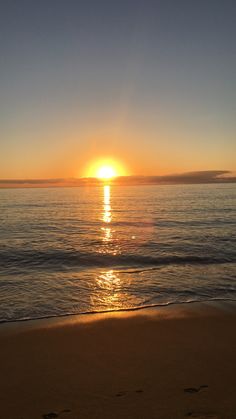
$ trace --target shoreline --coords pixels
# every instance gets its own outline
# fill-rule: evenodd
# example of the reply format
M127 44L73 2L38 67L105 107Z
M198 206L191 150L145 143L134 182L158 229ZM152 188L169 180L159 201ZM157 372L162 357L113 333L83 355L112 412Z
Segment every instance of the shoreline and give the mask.
M236 302L220 301L215 302L179 304L141 310L78 315L21 322L5 323L0 326L0 356L2 361L0 387L1 417L5 419L124 419L182 419L186 418L211 419L235 419L236 415L235 389L236 385L236 367L235 363L236 343L235 329L236 315Z
M57 315L48 315L41 317L4 320L0 320L0 334L1 332L1 328L13 325L18 325L30 323L40 323L55 322L63 320L69 320L75 319L79 321L80 317L89 316L95 316L94 321L99 316L105 316L111 314L117 314L137 312L144 312L152 310L160 310L175 307L177 308L191 306L206 305L210 307L217 307L222 309L226 306L231 306L236 309L236 300L232 299L227 299L215 298L217 299L201 300L203 301L198 300L178 302L172 302L168 303L160 304L147 305L138 307L125 308L108 310L80 312Z

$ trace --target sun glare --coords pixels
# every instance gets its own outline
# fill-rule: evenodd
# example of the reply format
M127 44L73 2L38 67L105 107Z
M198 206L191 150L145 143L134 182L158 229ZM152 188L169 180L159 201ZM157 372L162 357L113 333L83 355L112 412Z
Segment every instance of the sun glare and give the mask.
M124 168L120 163L115 160L111 159L102 159L104 160L100 160L96 161L90 165L89 166L87 171L86 172L86 177L92 177L97 178L104 181L108 180L112 180L114 178L118 176L122 176L126 175L126 172Z
M110 179L116 176L117 176L116 172L114 168L110 166L103 166L99 168L97 172L97 177L101 179Z

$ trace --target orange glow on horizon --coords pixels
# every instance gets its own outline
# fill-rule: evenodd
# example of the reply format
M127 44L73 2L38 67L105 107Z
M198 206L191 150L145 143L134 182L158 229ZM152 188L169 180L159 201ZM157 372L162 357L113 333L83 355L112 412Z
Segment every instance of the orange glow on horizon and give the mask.
M86 177L93 177L106 181L118 176L123 176L127 175L127 173L122 164L115 160L111 159L105 159L103 160L99 160L91 164L86 171L85 174Z

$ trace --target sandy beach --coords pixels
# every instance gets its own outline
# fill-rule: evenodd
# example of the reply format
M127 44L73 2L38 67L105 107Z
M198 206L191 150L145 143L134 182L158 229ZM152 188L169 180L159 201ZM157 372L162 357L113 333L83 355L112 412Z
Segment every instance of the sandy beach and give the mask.
M235 331L236 309L234 303L206 304L193 303L162 308L129 312L73 316L64 318L3 324L0 327L1 378L0 383L0 419L46 419L125 418L169 419L188 418L236 418L236 365L235 361L236 347L236 336Z

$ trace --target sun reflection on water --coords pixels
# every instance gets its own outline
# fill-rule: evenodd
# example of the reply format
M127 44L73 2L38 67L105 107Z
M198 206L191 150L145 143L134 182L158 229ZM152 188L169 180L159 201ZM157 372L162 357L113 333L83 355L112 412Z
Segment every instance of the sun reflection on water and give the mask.
M110 187L109 185L105 185L104 188L104 199L103 201L104 205L103 209L104 209L103 217L103 221L106 223L110 223L112 219L111 211L110 198Z
M103 207L102 220L105 224L105 226L101 227L102 233L103 231L102 239L104 243L108 244L112 242L112 230L110 224L112 220L112 212L110 200L110 186L106 184L103 188ZM111 253L116 254L116 253L113 248L113 250L106 248L107 249L102 249L101 253Z
M112 270L106 270L108 271L101 272L101 273L98 277L98 278L97 282L100 287L105 289L108 290L113 290L114 288L114 286L119 286L120 284L120 279L118 275Z
M96 281L97 295L93 299L97 300L92 302L96 305L99 305L101 308L112 309L115 307L123 307L122 300L121 281L119 276L113 269L108 269L108 270L100 272L96 275ZM103 204L101 218L103 225L101 228L102 234L102 240L103 244L99 250L99 253L105 254L109 254L114 256L117 255L118 249L118 244L114 241L113 234L114 232L111 225L112 223L112 218L111 195L110 185L103 185Z
M105 224L106 222L106 227L102 227L101 230L104 232L103 239L104 242L110 242L112 238L112 235L111 228L109 225L110 222L111 224L112 217L111 213L110 196L110 187L109 185L105 185L103 191L104 191L103 208L103 215L102 219Z
M102 272L98 275L96 280L99 291L99 295L98 297L101 308L105 308L109 310L116 308L124 308L125 295L122 289L122 282L120 278L118 273L113 270L108 270Z

